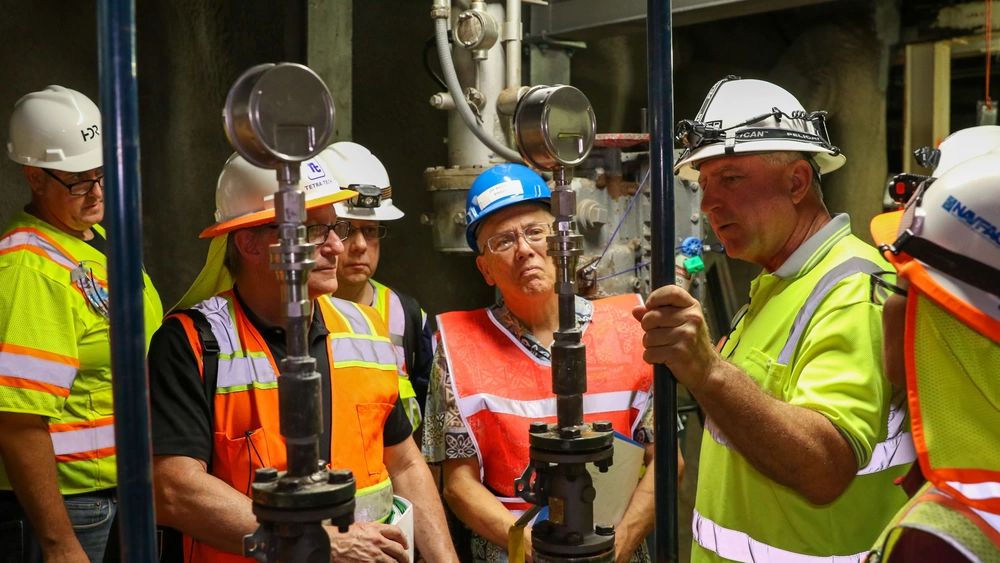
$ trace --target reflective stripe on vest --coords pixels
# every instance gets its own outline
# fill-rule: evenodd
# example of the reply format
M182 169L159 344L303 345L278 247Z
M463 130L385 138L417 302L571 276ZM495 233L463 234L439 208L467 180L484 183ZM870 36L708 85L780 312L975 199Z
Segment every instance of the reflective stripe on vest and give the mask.
M870 274L881 270L878 265L866 259L854 257L847 260L828 271L817 283L797 314L788 338L778 357L778 363L787 365L792 359L802 337L816 311L836 284L850 276L860 273ZM901 396L899 404L890 405L887 423L887 439L874 445L871 458L866 466L858 470L857 475L873 474L897 466L912 463L916 458L912 435L904 426L906 418L905 400ZM730 447L728 441L710 417L706 419L705 428L714 441L725 447Z
M866 563L884 563L890 561L899 541L905 541L905 530L914 529L943 541L970 561L1000 561L1000 515L972 508L940 489L935 488L932 483L927 483L893 518L883 531L865 560Z
M771 563L855 563L860 561L867 551L852 555L834 556L816 556L792 552L771 546L756 540L743 532L724 527L703 516L695 508L693 512L692 527L693 538L700 546L730 560L749 563L764 561Z
M18 374L18 376L0 375L0 379L11 386L33 389L39 388L49 393L63 397L68 396L80 364L77 359L37 349L11 344L0 344L0 374Z
M70 461L86 459L91 459L113 455L115 446L114 423L114 417L107 417L89 421L49 425L50 436L55 454L58 461Z
M20 228L12 231L0 240L0 253L4 253L19 250L27 250L43 256L69 270L73 270L77 265L70 254L63 249L56 243L34 228Z
M422 422L421 407L418 401L412 384L409 379L407 362L406 351L404 345L406 322L405 313L402 303L397 294L388 287L372 279L368 280L374 291L372 306L386 323L400 372L399 379L400 398L412 427L417 429Z
M993 482L975 483L968 483L953 481L947 481L947 484L955 489L967 498L975 500L984 500L994 498L1000 498L1000 483Z
M513 479L519 476L528 462L528 427L533 420L555 421L556 400L551 391L551 364L535 357L501 326L488 309L447 313L438 316L444 353L451 375L451 382L459 413L469 431L480 465L480 479L509 510L518 511L530 506L514 496ZM610 420L617 432L631 437L648 407L652 382L651 367L642 360L641 328L630 312L641 301L633 294L595 301L592 321L583 332L583 342L587 347L587 392L584 396L584 417L585 421Z

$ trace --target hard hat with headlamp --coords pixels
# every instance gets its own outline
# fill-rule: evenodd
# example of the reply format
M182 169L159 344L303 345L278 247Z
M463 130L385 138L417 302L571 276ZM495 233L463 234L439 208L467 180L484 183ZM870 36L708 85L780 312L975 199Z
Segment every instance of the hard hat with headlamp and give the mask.
M908 281L906 296L903 347L906 384L914 443L922 475L951 498L972 509L1000 514L1000 451L995 447L1000 436L1000 408L996 370L1000 357L1000 150L957 163L939 176L922 182L903 210L875 216L871 224L873 238L896 269L899 278Z
M904 209L875 217L871 225L873 238L902 276L929 295L936 296L961 317L971 319L989 317L1000 332L1000 150L957 163L938 178L931 178L921 184Z
M336 210L339 217L357 220L390 221L402 218L405 214L393 205L391 184L385 166L365 147L357 143L342 141L329 146L321 154L323 160L328 163L331 174L343 186L357 193L355 197L336 205Z
M813 160L812 165L819 174L826 174L839 168L847 161L839 149L830 142L826 126L826 111L807 112L794 96L779 86L765 81L729 76L714 84L694 119L681 121L677 126L677 140L685 149L673 170L684 180L697 181L700 161L721 156L780 151L795 151L804 153Z
M51 84L43 90L27 94L17 101L10 119L7 153L11 160L25 165L69 172L82 172L101 167L103 163L101 135L101 115L96 105L87 97L78 91Z
M905 204L917 190L920 184L929 178L937 178L961 163L1000 148L1000 126L991 125L972 127L960 130L948 136L936 147L926 146L914 151L914 158L921 167L933 169L931 175L904 173L894 175L889 181L887 190L891 200L901 205Z

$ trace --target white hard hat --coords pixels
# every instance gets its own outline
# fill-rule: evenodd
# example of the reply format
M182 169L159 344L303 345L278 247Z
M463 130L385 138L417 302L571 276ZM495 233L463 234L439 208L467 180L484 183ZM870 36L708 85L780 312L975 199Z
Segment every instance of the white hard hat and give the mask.
M716 83L709 92L694 120L680 121L677 130L677 139L687 148L674 167L674 172L684 179L694 181L698 178L698 164L703 160L726 155L780 151L795 151L811 154L821 174L829 173L841 167L847 161L839 149L831 144L826 129L825 112L807 112L794 96L779 86L765 81L730 76Z
M216 193L216 205L215 218L217 223L201 232L201 238L215 237L237 229L261 225L274 220L274 195L279 189L276 170L256 167L235 152L227 161L218 179ZM326 205L330 205L354 197L356 192L343 189L331 173L330 168L321 154L300 164L300 178L299 187L305 191L305 205L307 210Z
M915 152L920 165L933 168L932 177L940 177L960 163L995 150L1000 149L1000 126L992 125L985 125L963 129L949 135L941 142L937 148L926 147Z
M10 120L7 148L8 156L14 161L25 165L71 172L83 172L103 166L101 134L101 115L99 109L89 98L77 91L51 84L43 90L27 94L17 101Z
M329 165L332 175L344 186L360 192L354 199L337 204L336 208L338 216L349 219L364 220L389 221L402 218L405 214L393 205L391 184L386 170L381 161L365 147L356 143L344 141L332 144L323 151L322 156Z
M872 222L872 234L877 244L884 245L888 258L904 278L961 318L974 309L1000 325L1000 151L994 151L959 163L937 178L923 182L903 210L876 216Z

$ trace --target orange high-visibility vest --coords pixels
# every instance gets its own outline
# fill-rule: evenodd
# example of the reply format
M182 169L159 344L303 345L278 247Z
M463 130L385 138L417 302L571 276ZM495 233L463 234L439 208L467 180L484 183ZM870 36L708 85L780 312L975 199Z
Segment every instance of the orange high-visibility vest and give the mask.
M398 398L397 368L395 353L384 324L372 308L327 296L316 300L329 333L327 345L331 370L332 418L331 441L332 467L351 469L358 489L355 516L356 521L374 521L384 519L392 509L392 487L383 457L383 428ZM210 473L248 496L254 472L263 467L287 468L286 452L279 424L278 369L265 341L249 320L230 290L194 306L206 317L219 344L218 373L213 409L213 450ZM247 558L222 552L185 536L185 562L252 562ZM202 372L202 344L190 316L181 314L175 317L182 323Z
M556 422L556 399L552 392L550 363L534 356L494 318L488 309L446 313L438 316L442 344L449 366L455 398L460 415L470 431L481 467L481 480L510 511L523 511L531 506L514 496L514 479L520 475L529 462L529 426L532 421ZM584 421L609 420L618 433L631 437L651 402L652 367L643 361L642 332L640 324L631 316L631 310L641 302L636 294L628 294L594 301L593 316L581 339L586 346L587 388L584 398Z

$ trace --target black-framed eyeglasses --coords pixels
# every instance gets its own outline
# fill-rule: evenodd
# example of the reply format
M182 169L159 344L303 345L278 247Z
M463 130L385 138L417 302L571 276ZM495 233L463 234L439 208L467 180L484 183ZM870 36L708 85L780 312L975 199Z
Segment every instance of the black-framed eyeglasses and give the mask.
M319 245L325 243L331 231L342 241L346 240L350 234L351 225L349 221L343 220L338 220L332 224L322 224L306 225L306 239L309 244Z
M870 274L870 301L877 305L883 305L892 293L906 298L908 294L907 290L898 285L898 274L894 271L881 271Z
M509 251L515 247L519 237L523 237L529 245L538 245L545 242L546 238L551 232L551 225L547 223L535 223L524 226L521 230L512 230L499 233L492 236L486 240L486 246L492 253L499 254Z
M356 227L348 222L349 229L343 239L344 240L350 239L355 232L360 232L365 240L369 241L376 240L383 238L388 234L388 226L381 224L372 224L364 225L360 227Z
M83 180L69 184L62 179L47 168L41 168L45 173L69 190L70 195L77 196L84 196L90 193L96 185L100 185L103 190L104 184L104 175L102 174L96 178Z

